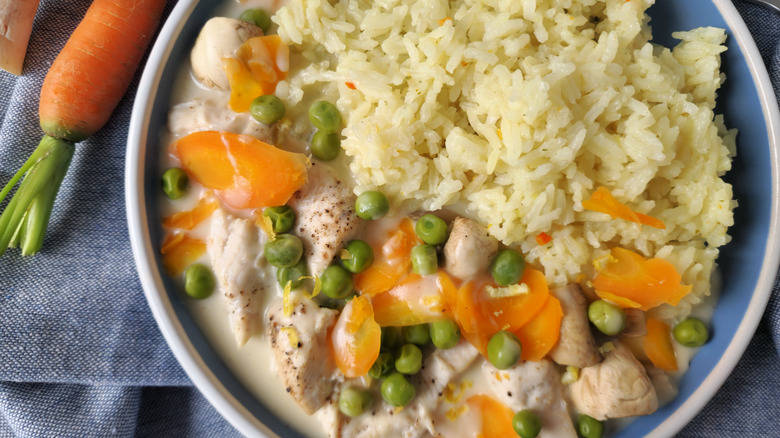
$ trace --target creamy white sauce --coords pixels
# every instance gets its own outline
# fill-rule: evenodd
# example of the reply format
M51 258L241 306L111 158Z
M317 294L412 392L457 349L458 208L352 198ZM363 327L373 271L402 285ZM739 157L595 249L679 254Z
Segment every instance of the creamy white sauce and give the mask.
M286 392L283 382L277 375L274 354L264 333L253 336L243 347L237 347L228 319L229 308L222 294L218 291L207 299L201 300L187 299L182 291L182 297L210 344L237 378L259 400L281 419L306 436L326 437L316 415L308 416ZM480 368L485 360L479 356L465 373L452 383L455 393L453 398L442 398L437 408L432 414L438 432L445 436L475 436L481 428L481 419L477 413L462 408L469 397L479 393L493 395ZM209 100L217 103L209 107L207 117L218 118L231 112L226 106L230 92L206 88L193 79L188 62L180 67L172 95L172 105L199 100ZM214 13L219 16L237 17L245 8L262 7L271 12L281 6L282 1L266 0L227 1ZM194 183L183 198L173 201L160 197L160 207L164 216L191 208L203 194L203 188ZM718 285L713 285L713 293L694 309L694 315L709 325L717 299ZM688 370L689 362L697 350L674 344L679 370L670 376L675 382ZM396 228L401 218L372 222L366 227L365 234L371 236L385 236L388 231ZM210 221L206 220L187 234L205 241L208 237ZM302 152L305 144L288 135L284 137L283 148ZM329 164L350 181L347 162L342 152L340 159ZM165 167L179 165L164 149L160 157ZM281 289L275 284L271 296L266 298L266 304L281 299ZM626 425L631 419L611 421L609 429L613 431ZM177 139L169 131L162 134L163 144L167 145ZM462 206L450 207L453 218L456 214L467 215ZM288 112L288 116L302 116L306 113L298 108ZM659 389L659 402L669 402L669 395L664 395ZM308 102L320 96L310 96L300 107L308 107ZM233 215L246 216L247 212L229 211ZM204 263L210 263L207 253L199 260ZM181 287L182 279L178 278Z

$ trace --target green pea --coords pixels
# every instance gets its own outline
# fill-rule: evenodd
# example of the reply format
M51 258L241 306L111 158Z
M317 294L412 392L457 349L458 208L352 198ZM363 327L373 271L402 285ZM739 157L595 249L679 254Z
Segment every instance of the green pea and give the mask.
M350 272L356 274L362 272L372 264L374 256L373 250L369 244L362 240L352 240L346 245L345 249L349 254L349 258L341 258L342 265Z
M423 346L428 344L431 341L429 328L427 324L417 324L419 325L404 326L401 331L403 340L404 342Z
M189 182L187 174L180 168L173 167L166 170L162 176L162 190L169 199L177 199L183 196Z
M204 299L211 295L215 287L215 279L209 267L198 263L188 267L185 272L185 291L190 298L200 299Z
M535 438L541 432L541 420L539 416L532 411L528 410L520 410L513 417L513 422L512 420L513 427L518 436L522 438Z
M401 407L407 405L414 397L416 393L414 386L405 379L403 375L397 372L394 372L382 382L380 390L382 396L385 401L392 406Z
M321 288L321 292L330 298L335 299L342 299L347 297L353 290L353 280L349 272L339 265L331 265L323 272L320 278L322 284Z
M288 282L291 282L291 288L294 289L301 287L304 281L303 277L308 276L308 269L305 258L301 257L301 259L294 265L290 267L277 268L277 279L281 287L285 287Z
M332 161L338 156L341 150L341 142L340 135L336 133L328 133L318 130L312 137L310 144L310 148L313 155L318 159L324 161Z
M376 220L382 218L389 210L389 202L386 196L382 193L378 191L367 191L360 194L355 201L355 206L356 214L360 217L367 220Z
M296 217L295 211L290 207L285 205L283 206L279 206L266 208L263 212L263 217L268 217L271 221L274 233L285 233L291 230L294 225Z
M399 327L386 326L381 328L381 351L390 351L401 345L403 336L402 331Z
M271 19L269 15L265 10L258 8L252 8L246 10L240 14L239 19L254 24L262 29L264 33L267 33L271 25Z
M709 336L707 327L701 320L692 317L684 320L674 326L673 331L673 336L678 343L684 346L691 347L698 347L704 345L708 340Z
M418 346L413 344L405 344L401 349L399 354L395 361L395 369L400 373L409 375L416 374L421 369L422 363L422 352Z
M440 218L432 214L426 214L417 220L415 227L416 234L426 243L432 245L437 245L442 244L447 240L448 234L448 228L446 222Z
M336 106L329 102L325 101L318 101L310 106L308 113L311 123L319 130L326 133L331 134L338 132L340 130L342 121L341 115Z
M438 349L448 349L457 345L460 340L460 330L458 326L454 321L447 319L448 320L435 321L430 324L430 336L433 343Z
M368 372L369 376L375 379L379 379L388 376L394 370L394 366L395 360L392 354L388 352L383 352L378 355L376 360Z
M352 387L348 387L341 391L339 398L339 408L341 412L350 417L356 417L369 409L373 401L371 394L369 391Z
M436 272L438 265L438 261L436 249L433 245L422 244L424 245L418 245L412 248L411 255L412 268L413 272L422 275L432 274Z
M296 264L301 259L303 252L303 246L301 240L297 236L290 234L278 234L275 239L265 244L264 251L265 257L270 264L279 268L290 267Z
M591 303L588 308L588 319L598 330L607 335L612 336L619 334L624 330L626 323L626 316L624 311L619 307L614 304L604 300L598 300Z
M525 261L523 256L517 251L510 249L505 249L500 251L492 263L491 270L494 281L501 286L507 286L518 282L522 276L525 268Z
M578 431L579 435L585 438L600 438L603 436L604 428L604 424L600 421L594 418L583 414L578 417L577 426Z
M258 121L268 125L275 123L283 118L286 112L285 106L281 99L273 95L264 95L256 98L251 102L249 110L251 115Z
M502 370L510 368L517 363L520 358L522 349L520 342L514 334L502 330L493 335L489 341L487 346L488 358L491 363L498 369Z

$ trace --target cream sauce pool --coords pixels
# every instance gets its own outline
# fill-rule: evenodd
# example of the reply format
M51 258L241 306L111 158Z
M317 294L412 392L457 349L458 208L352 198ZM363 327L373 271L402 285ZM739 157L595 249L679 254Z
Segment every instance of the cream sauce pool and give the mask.
M281 379L277 377L273 352L265 335L259 334L251 337L243 347L237 347L228 319L229 307L220 293L215 293L203 300L195 300L185 297L181 278L176 278L181 288L181 296L210 344L239 381L261 402L271 411L306 437L326 437L316 415L307 416L287 393ZM454 381L455 394L449 400L443 398L437 411L434 415L438 430L445 436L463 436L466 430L477 430L481 421L473 412L465 412L454 420L448 418L447 413L461 405L470 396L481 392L491 394L481 370L482 361L481 357L460 377ZM209 119L231 114L226 105L230 93L204 87L195 80L188 62L180 67L171 100L174 105L201 100L216 103L207 107ZM271 12L281 6L282 1L266 0L228 1L215 11L215 16L238 17L243 10L252 7L261 7ZM173 201L161 196L160 205L163 216L190 209L202 195L202 188L193 185L183 198ZM694 309L693 315L709 324L717 299L718 285L713 284L713 294ZM687 372L689 361L697 350L674 344L679 370L671 376L673 381ZM210 223L206 220L188 234L206 241ZM335 166L340 175L348 175L346 161L342 153ZM179 165L164 150L159 157L166 167ZM393 219L371 225L375 231L396 226ZM660 404L667 402L676 395L658 388ZM275 296L267 297L266 303L281 299L281 289L274 283ZM611 422L609 429L613 431L628 422L630 418ZM163 132L163 144L167 145L177 138L169 132ZM200 261L206 264L210 262L207 253ZM232 214L243 215L235 210Z

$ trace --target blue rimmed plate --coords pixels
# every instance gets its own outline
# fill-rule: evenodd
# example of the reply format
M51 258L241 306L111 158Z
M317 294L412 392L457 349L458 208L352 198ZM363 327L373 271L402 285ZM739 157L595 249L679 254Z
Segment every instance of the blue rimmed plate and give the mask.
M723 56L723 67L727 80L718 97L718 112L724 114L726 125L739 130L737 155L727 179L733 186L739 205L735 212L735 225L729 230L734 240L722 249L719 260L723 281L722 293L713 317L712 340L697 353L681 383L679 396L655 413L635 420L617 434L621 437L653 436L664 437L673 435L695 416L720 387L739 360L755 330L768 300L777 270L780 248L778 241L778 197L780 193L777 135L780 119L771 84L761 58L748 30L729 0L659 0L649 11L656 41L668 46L674 45L671 32L703 26L713 26L728 29L728 49ZM201 27L221 3L215 0L180 0L163 28L146 65L136 99L129 132L126 167L126 201L129 229L138 271L151 309L172 351L194 383L211 403L242 433L249 436L278 435L287 437L300 435L255 398L230 371L207 341L162 269L159 254L161 212L158 207L161 137L170 104L171 92L180 65L185 61Z

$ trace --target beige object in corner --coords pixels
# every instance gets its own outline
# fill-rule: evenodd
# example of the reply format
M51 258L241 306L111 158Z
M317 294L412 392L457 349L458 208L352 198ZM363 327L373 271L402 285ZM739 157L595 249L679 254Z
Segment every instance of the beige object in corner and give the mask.
M0 68L16 75L21 75L24 60L32 28L33 23L40 0L0 0Z

